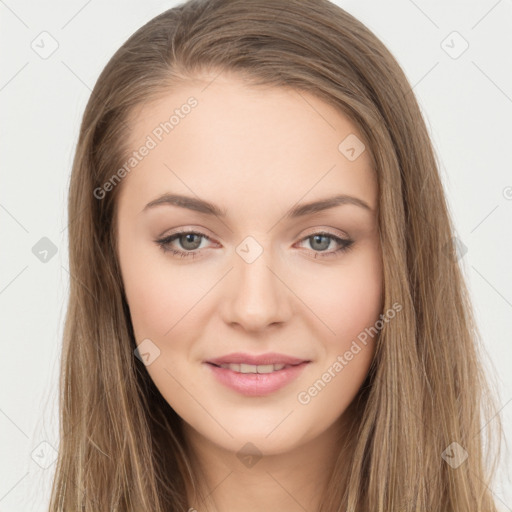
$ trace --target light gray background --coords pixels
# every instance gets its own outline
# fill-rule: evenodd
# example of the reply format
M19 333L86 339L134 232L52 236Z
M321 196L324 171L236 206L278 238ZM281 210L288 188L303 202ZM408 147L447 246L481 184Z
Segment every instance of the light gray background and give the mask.
M177 3L172 1L81 0L36 2L0 0L1 48L0 102L2 110L0 149L2 157L0 199L0 221L2 245L0 256L0 305L2 333L0 404L0 512L46 511L58 440L57 389L58 366L69 279L67 253L67 223L66 200L72 159L83 109L98 75L114 51L142 24ZM487 365L498 386L508 443L512 437L512 268L512 173L511 169L512 123L512 0L451 1L397 0L386 1L336 1L375 32L402 65L420 103L440 161L442 175L459 238L467 249L462 260L489 359ZM496 486L492 488L503 511L512 511L512 476L504 470L511 463L507 446ZM57 253L43 263L31 250L45 236L56 246ZM55 52L47 56L53 44L59 44Z

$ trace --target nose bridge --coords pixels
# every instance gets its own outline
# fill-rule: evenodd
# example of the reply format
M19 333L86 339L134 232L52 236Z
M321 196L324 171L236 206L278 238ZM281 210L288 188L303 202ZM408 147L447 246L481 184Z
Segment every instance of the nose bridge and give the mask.
M279 274L277 260L270 246L270 237L259 237L259 240L249 235L236 248L236 254L234 254L234 267L231 277L234 281L228 301L228 316L226 320L230 323L236 322L249 330L255 330L263 328L270 324L286 320L288 309L288 300L286 294L286 287L275 274Z

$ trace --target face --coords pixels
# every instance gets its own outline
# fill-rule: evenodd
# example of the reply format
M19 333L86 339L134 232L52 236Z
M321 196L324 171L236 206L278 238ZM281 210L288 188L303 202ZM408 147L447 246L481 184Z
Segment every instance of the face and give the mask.
M356 395L367 374L374 352L375 338L362 343L357 338L377 321L382 307L382 270L377 221L377 185L368 152L353 143L363 138L349 120L332 107L307 93L281 88L248 87L240 78L224 75L182 85L163 98L139 107L132 119L130 145L137 153L121 183L117 214L118 257L137 344L144 355L147 371L165 399L184 421L185 428L201 439L235 453L249 441L265 454L283 453L318 438L333 428ZM338 201L320 202L339 196L346 196Z

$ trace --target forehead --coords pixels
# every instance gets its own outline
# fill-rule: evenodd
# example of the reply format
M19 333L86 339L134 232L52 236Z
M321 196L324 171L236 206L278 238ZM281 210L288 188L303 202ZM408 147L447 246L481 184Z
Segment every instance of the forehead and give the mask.
M129 141L130 151L137 151L144 146L150 147L123 180L123 194L142 207L157 196L167 192L185 193L229 204L237 199L248 208L248 203L295 203L301 199L313 199L337 192L356 195L375 208L377 194L375 175L370 162L370 156L364 148L361 135L354 124L337 109L309 93L285 87L251 86L235 76L216 75L196 79L173 88L156 100L138 107L133 112L129 122L131 130ZM356 157L346 151L349 146L355 147Z

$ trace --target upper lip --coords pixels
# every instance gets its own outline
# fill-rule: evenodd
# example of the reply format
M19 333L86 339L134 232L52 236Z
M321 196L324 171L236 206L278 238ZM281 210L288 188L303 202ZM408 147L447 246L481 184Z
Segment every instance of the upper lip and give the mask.
M253 365L263 365L276 364L295 365L305 362L311 362L308 360L277 353L268 353L257 355L253 355L245 353L232 353L216 358L208 360L204 362L217 365L226 364L241 364L243 363Z

